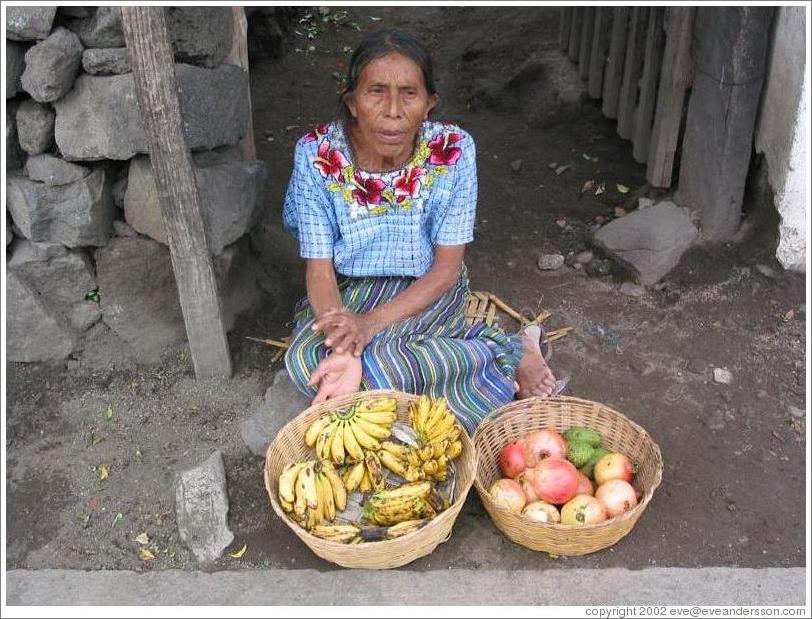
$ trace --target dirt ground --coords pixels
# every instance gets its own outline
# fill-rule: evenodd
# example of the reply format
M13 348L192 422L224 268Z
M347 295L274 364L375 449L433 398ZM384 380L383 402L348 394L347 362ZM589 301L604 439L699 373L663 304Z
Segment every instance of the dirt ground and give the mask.
M293 33L284 58L255 60L251 68L254 127L259 157L269 162L269 221L253 238L262 246L258 261L279 279L262 308L242 320L230 338L236 371L231 381L195 381L187 346L169 350L158 367L136 366L100 339L70 366L7 365L7 567L16 568L136 569L199 568L178 537L174 512L174 476L219 449L224 452L231 505L232 550L248 545L240 560L224 556L213 569L278 567L336 569L312 555L270 510L262 479L262 463L240 440L239 427L282 364L270 365L272 352L243 338L285 336L295 300L304 293L294 245L279 229L282 196L289 176L293 143L310 124L335 117L337 88L351 49L365 32L381 26L401 26L419 35L435 54L442 117L463 125L477 140L480 186L476 239L465 256L475 289L490 290L523 311L553 310L550 327L574 326L576 331L554 345L553 370L570 376L574 395L607 403L643 425L660 445L665 465L662 485L632 533L612 549L586 557L554 560L510 543L493 528L473 491L450 539L433 554L404 569L648 566L800 566L804 564L805 415L790 407L805 408L805 278L784 273L774 260L769 233L743 234L741 242L693 249L662 285L637 299L620 294L614 277L594 278L570 267L544 273L535 266L541 253L582 251L595 216L609 214L628 199L615 189L618 182L636 190L645 184L645 172L594 102L582 102L577 120L563 112L558 122L540 122L531 97L501 88L529 53L556 47L557 10L542 8L352 8L347 18L324 23L312 40ZM155 560L142 561L134 537L146 531ZM713 382L712 367L727 367L735 377L731 386ZM580 189L588 179L606 182L607 191L597 197ZM775 268L775 275L763 275L757 264ZM549 165L572 165L559 176Z

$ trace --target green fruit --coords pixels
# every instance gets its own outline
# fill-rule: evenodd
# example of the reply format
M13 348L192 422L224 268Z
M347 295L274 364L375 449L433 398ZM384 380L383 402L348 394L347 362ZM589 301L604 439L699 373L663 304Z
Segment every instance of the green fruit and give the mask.
M586 475L590 480L594 479L594 466L603 456L607 455L611 452L603 447L597 447L594 451L592 456L588 462L584 466L578 467L579 471Z
M596 431L586 428L577 426L573 426L564 433L565 440L569 443L584 442L595 448L599 447L601 443L601 435Z
M587 464L593 457L596 449L588 443L584 442L571 442L568 447L567 458L575 467L579 468Z

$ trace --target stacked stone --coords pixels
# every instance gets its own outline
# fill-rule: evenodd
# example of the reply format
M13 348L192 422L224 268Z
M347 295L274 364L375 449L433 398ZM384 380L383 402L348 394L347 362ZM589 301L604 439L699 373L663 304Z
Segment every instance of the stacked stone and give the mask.
M60 360L78 352L96 331L110 329L143 361L156 360L167 346L186 339L159 203L121 25L119 7L8 7L6 23L7 173L7 356L12 361ZM244 69L224 62L231 47L232 19L230 7L167 7L168 26L175 53L177 82L187 144L191 148L209 247L219 277L228 329L233 325L234 316L254 301L247 232L260 219L267 171L264 162L241 160L237 146L248 125L248 77Z

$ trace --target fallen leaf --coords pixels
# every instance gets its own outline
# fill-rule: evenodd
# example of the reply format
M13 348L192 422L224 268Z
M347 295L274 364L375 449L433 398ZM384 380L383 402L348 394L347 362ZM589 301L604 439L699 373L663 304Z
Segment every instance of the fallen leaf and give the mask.
M557 162L552 162L548 164L548 168L552 169L556 169L558 166Z
M605 192L605 182L601 181L598 185L595 191L595 196L600 195Z
M113 410L112 405L108 405L108 406L105 412L105 418L107 421L111 421L113 417Z
M582 158L589 161L591 158L588 154L584 153L582 154Z
M380 21L384 18L372 16L369 16L369 19L372 21Z
M629 187L626 186L621 184L617 184L616 187L618 192L622 194L626 194L630 191Z
M555 171L556 175L560 175L564 172L572 167L571 164L566 164L568 165L563 165L556 168Z
M106 480L109 476L110 469L108 465L103 463L98 466L96 470L99 480Z
M592 179L585 181L582 186L581 191L583 193L589 191L593 189L595 185L595 181Z
M155 559L154 555L148 548L141 547L138 551L138 555L141 560L146 561L150 561Z
M120 512L115 516L111 525L111 528L115 527L118 522L123 519L123 514Z
M143 532L136 537L135 536L134 541L142 545L146 545L150 543L150 540L147 533Z
M786 321L791 321L795 316L795 311L794 309L790 309L784 313L781 317L783 321L788 322Z
M240 549L235 552L229 554L229 556L235 559L240 559L245 553L247 549L247 544L243 544L243 545Z

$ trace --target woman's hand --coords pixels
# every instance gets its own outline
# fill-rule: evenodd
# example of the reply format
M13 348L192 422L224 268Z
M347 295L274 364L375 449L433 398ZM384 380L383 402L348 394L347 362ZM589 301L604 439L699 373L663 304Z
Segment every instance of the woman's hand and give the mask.
M325 344L337 354L348 353L360 358L364 349L375 334L375 329L372 318L367 314L359 314L343 308L339 310L331 310L324 313L312 326L313 331L322 331L326 334Z
M318 384L318 391L312 402L314 404L342 395L353 393L359 391L362 375L362 364L359 358L349 353L340 354L335 352L322 360L312 374L308 385L314 387Z

